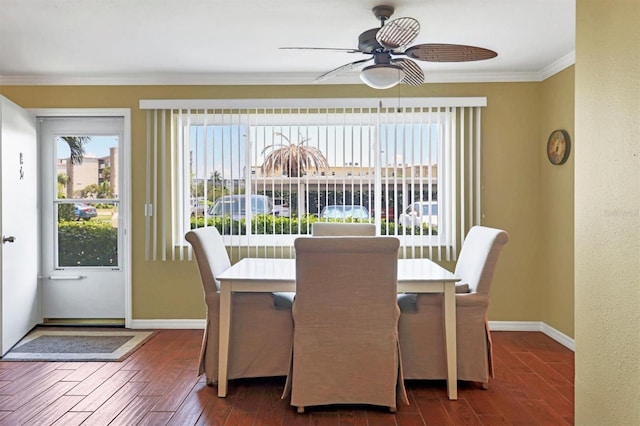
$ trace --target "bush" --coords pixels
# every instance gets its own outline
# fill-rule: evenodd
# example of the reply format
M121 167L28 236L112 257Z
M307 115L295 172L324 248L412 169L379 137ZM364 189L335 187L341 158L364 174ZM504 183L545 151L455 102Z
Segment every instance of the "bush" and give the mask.
M388 222L382 219L382 226L381 235L396 235L396 228L397 230L397 235L438 235L436 226L431 229L431 234L429 234L429 226L425 224L421 226L405 226L398 224L394 222ZM388 229L386 228L388 223Z
M70 221L74 219L74 204L59 204L58 207L58 221Z
M270 215L259 215L252 218L252 234L297 234L299 229L304 234L311 234L311 224L318 219L312 215L305 215L299 220L298 218L278 217ZM246 235L246 219L236 220L227 217L225 218L208 218L207 226L214 226L219 230L221 234ZM205 227L205 219L201 217L196 218L191 218L191 229Z
M305 215L300 218L277 217L272 215L260 215L252 218L252 233L256 235L273 234L311 234L311 227L313 223L320 220L314 215ZM246 223L245 219L235 221L228 217L224 218L208 218L207 226L214 226L219 230L221 234L246 235ZM394 222L388 222L382 219L381 235L396 235L397 228L397 235L429 235L429 225L410 227L405 227ZM205 221L203 217L191 218L191 229L205 227ZM366 220L348 219L344 222L370 222ZM434 227L431 231L431 235L437 235L437 228ZM335 220L328 220L331 222L340 222Z
M58 263L59 267L72 266L118 266L117 245L117 228L113 228L109 222L87 221L60 221L58 225Z

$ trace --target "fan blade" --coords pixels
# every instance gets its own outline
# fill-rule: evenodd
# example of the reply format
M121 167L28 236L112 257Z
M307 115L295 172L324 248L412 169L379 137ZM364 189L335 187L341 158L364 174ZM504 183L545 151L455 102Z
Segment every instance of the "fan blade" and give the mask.
M408 57L422 61L439 62L457 62L476 61L490 59L497 56L497 52L487 49L473 46L450 44L420 44L408 48L404 53Z
M404 73L404 77L400 82L411 86L420 86L424 81L425 76L422 70L417 63L409 59L393 59L392 62L397 65L401 67Z
M376 39L380 45L388 49L394 50L405 47L411 43L417 36L420 30L420 24L416 19L408 17L404 17L402 18L398 18L385 23L376 35Z
M358 49L346 48L335 48L313 47L281 47L278 49L283 50L317 50L336 51L340 51L348 53L365 53Z
M339 74L358 68L360 65L373 59L373 56L372 58L357 61L343 65L328 72L320 76L314 80L314 83L318 83L334 77Z

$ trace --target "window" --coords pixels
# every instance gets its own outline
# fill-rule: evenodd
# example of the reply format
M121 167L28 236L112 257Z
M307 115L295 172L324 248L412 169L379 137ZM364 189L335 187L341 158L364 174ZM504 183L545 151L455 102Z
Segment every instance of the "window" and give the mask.
M460 238L469 227L479 222L480 109L487 102L482 98L414 98L394 100L395 106L386 108L379 101L338 99L213 101L141 101L141 108L148 110L147 169L147 258L155 258L158 247L162 258L184 258L184 234L192 227L217 226L228 246L243 256L275 256L290 254L294 238L308 233L313 221L363 221L376 223L381 235L394 235L401 239L404 255L455 258Z

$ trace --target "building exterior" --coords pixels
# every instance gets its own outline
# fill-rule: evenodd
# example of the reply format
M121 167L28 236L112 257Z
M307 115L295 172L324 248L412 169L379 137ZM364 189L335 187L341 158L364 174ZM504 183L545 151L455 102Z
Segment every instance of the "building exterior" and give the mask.
M89 155L85 155L81 164L72 165L70 157L57 159L57 175L64 175L68 178L65 184L62 185L61 192L65 194L67 198L81 198L76 194L80 191L91 185L99 185L107 182L110 186L114 198L118 197L118 147L111 147L109 155L104 157L97 157Z

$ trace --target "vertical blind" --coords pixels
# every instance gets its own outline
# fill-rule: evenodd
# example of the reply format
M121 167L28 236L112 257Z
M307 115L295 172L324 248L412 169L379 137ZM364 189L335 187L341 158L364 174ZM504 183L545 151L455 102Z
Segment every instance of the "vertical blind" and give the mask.
M293 257L293 239L308 234L313 221L364 221L376 223L379 235L395 235L401 240L401 257L427 257L437 260L455 260L463 238L470 227L481 223L481 110L486 104L486 98L403 98L390 100L356 99L172 100L140 100L140 108L147 111L145 224L146 230L145 255L148 260L182 260L191 258L190 248L183 237L192 227L217 226L232 257Z

